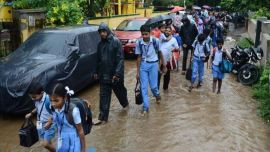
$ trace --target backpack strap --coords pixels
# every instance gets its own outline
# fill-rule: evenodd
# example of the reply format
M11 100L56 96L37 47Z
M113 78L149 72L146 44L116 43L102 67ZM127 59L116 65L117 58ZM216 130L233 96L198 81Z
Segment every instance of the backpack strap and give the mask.
M153 45L156 52L157 55L159 51L159 46L157 44L157 39L156 38L152 38L153 42Z
M44 104L46 105L44 105L49 114L52 114L51 104L49 98L49 97L47 94L45 98L45 103Z
M156 38L152 37L153 45L156 53L158 56L159 46L157 45L157 41ZM138 41L139 45L139 49L142 56L143 53L143 50L141 42L142 42L142 41L141 37Z
M69 107L69 108L65 114L66 118L68 122L68 123L72 125L76 128L74 121L73 114L72 115L73 111L73 110L76 106L73 102L72 104L70 100Z

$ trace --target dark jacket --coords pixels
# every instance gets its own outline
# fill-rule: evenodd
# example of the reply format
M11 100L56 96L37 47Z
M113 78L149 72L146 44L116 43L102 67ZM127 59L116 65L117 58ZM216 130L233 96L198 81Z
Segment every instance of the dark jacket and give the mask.
M193 43L195 39L198 34L198 31L195 25L190 23L186 24L188 25L183 25L180 30L179 34L182 39L183 44L182 42L182 44L190 45L190 47Z
M111 82L113 76L117 76L121 78L123 81L124 77L124 61L122 45L119 39L115 37L109 28L106 24L102 23L99 27L99 30L106 30L108 34L108 35L107 39L101 39L101 40L98 45L97 52L98 64L97 68L97 72L99 76L101 81L107 82Z

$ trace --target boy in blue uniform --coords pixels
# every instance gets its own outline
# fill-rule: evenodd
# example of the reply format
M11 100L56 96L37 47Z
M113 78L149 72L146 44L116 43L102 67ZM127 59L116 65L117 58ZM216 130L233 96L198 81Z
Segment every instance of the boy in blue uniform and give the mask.
M37 113L37 121L36 126L38 131L39 137L42 141L42 146L52 152L55 152L55 148L52 143L52 139L54 138L56 130L56 127L54 123L53 124L51 109L50 111L49 105L50 107L50 100L48 95L44 92L43 88L40 83L34 82L36 83L32 83L29 88L28 93L30 97L35 103L35 109L33 110L24 117L27 119L29 119L33 114Z
M140 30L141 30L142 39L141 37L136 43L136 47L135 54L137 54L138 55L137 60L137 74L136 78L140 80L141 84L141 88L143 100L143 109L142 114L144 115L148 112L149 108L148 93L148 82L150 85L150 87L153 94L156 98L156 102L159 103L161 99L158 87L158 72L159 64L158 66L159 60L163 69L166 69L163 56L160 50L159 49L159 43L158 39L155 38L150 36L150 27L146 25L142 25Z
M217 47L215 48L214 49L212 53L212 65L213 83L213 93L215 93L216 89L216 84L218 84L218 89L217 94L220 94L221 92L222 81L224 78L224 73L222 73L219 67L219 66L223 59L227 57L227 58L231 59L231 57L227 50L224 47L223 49L224 40L222 39L217 39Z

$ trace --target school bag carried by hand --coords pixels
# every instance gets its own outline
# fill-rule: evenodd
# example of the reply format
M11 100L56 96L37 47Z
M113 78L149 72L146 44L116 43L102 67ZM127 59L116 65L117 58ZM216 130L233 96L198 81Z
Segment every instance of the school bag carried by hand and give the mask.
M85 100L78 98L71 98L70 101L69 108L66 114L67 121L76 128L76 125L75 125L72 113L74 108L76 107L78 108L80 112L81 122L84 132L85 135L89 134L91 132L92 124L92 114L91 110L88 106L87 102Z
M20 145L26 147L30 147L37 142L38 142L39 138L38 133L36 127L30 119L25 119L24 123L23 124L19 130L19 133Z
M223 59L219 65L220 71L223 73L230 73L232 71L233 65L228 59Z
M143 102L142 94L141 93L140 82L141 81L137 80L136 86L134 90L135 92L135 102L137 105L141 105Z

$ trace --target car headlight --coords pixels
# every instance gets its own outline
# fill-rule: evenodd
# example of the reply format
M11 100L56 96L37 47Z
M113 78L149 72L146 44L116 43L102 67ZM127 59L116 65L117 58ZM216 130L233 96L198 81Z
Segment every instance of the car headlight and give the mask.
M130 43L136 43L137 39L131 39L127 42Z

